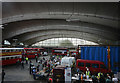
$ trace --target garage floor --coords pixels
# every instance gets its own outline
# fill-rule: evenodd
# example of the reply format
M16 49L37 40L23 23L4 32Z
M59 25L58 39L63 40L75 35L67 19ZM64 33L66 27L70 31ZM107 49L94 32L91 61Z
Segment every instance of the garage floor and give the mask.
M23 82L28 83L26 82L31 83L43 83L48 81L42 80L34 80L32 75L29 74L29 66L30 65L26 64L23 66L26 68L22 69L21 65L18 66L14 64L15 65L11 65L3 67L3 68L5 71L6 75L5 76L5 80L4 78L5 83L15 83L13 82L17 83L15 82L20 83L25 83ZM36 63L34 58L33 60L32 58L32 62L35 64ZM45 57L48 58L48 56Z

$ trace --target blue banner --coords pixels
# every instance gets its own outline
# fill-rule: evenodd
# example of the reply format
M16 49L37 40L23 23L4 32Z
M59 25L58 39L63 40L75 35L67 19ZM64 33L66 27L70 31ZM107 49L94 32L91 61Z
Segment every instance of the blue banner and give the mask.
M108 56L107 58L108 54L107 49L109 47L105 46L92 46L88 47L81 47L81 59L90 60L96 60L104 62L104 63L106 66L107 68L108 66ZM120 47L114 46L110 46L110 54L111 62L110 60L111 64L111 68L114 73L119 72L120 72L120 65L119 67L120 61Z

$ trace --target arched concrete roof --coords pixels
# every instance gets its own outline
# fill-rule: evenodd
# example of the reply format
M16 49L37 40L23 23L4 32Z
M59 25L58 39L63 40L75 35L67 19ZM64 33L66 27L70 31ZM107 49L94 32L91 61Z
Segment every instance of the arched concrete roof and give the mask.
M18 3L14 2L4 2L2 8L3 6L3 23L4 27L3 32L3 40L5 39L12 40L13 38L17 38L19 41L26 42L30 41L29 42L28 44L32 44L38 41L39 39L36 38L40 38L44 40L48 38L59 37L61 37L61 34L66 36L69 37L74 37L79 36L76 38L81 38L88 40L90 40L96 42L97 42L99 38L103 44L113 44L117 41L120 41L120 33L119 35L120 27L118 26L119 22L119 13L118 3L95 3L97 2L91 3L74 2L60 3L52 3L44 2L34 3L22 2ZM105 42L103 41L110 41L109 43ZM52 36L53 34L57 36ZM81 34L83 34L82 38L81 36ZM77 33L75 34L72 33ZM74 36L71 35L76 35ZM45 33L46 31L46 35Z
M39 37L41 39L40 37L43 37L47 35L49 36L50 35L60 35L61 38L61 34L63 37L63 35L67 35L71 37L80 38L82 38L83 40L83 38L90 41L94 41L94 42L98 43L98 40L102 40L98 38L100 37L97 35L96 36L89 33L81 32L74 31L62 30L57 31L59 30L50 30L46 31L47 30L43 31L39 31L31 33L29 33L15 37L18 38L19 42L21 39L21 42L25 42L31 39L33 39ZM106 42L105 40L107 39L104 39L104 37L101 39L104 40ZM30 42L31 44L34 42ZM73 35L75 36L70 36ZM46 39L45 37L44 40ZM111 40L106 40L109 41ZM34 43L36 42L35 40Z
M15 37L19 39L17 40L26 41L29 39L33 39L32 38L40 36L53 34L56 35L62 35L66 34L70 35L70 34L72 35L76 35L81 37L82 38L89 36L90 38L94 38L92 37L100 39L98 38L101 37L103 39L110 40L104 37L105 36L97 35L96 33L96 35L89 33L81 31L65 30L59 30L59 32L57 28L57 30L49 30L39 31L35 32L37 31L31 33L27 33L23 35L22 35ZM91 41L92 41L92 40L91 39Z
M66 30L70 30L84 32L93 34L98 35L104 36L107 40L107 38L110 39L117 39L117 36L120 34L116 33L115 32L117 31L111 28L110 30L109 27L94 25L96 24L92 24L80 22L67 22L63 20L45 20L43 21L31 21L30 23L28 22L24 22L15 24L16 25L17 25L17 29L15 25L14 27L13 25L11 30L11 28L4 29L4 34L6 35L3 35L3 38L9 38L13 37L17 35L21 35L27 33L29 34L27 35L37 32L35 31L50 30L63 30L61 29ZM108 35L106 34L112 34L111 38L109 35ZM11 27L11 25L7 26L10 27ZM24 23L24 25L22 24ZM9 30L9 34L8 32Z
M47 39L56 38L69 38L69 37L73 38L77 38L84 39L89 41L93 40L91 41L93 42L101 44L104 44L104 45L107 44L113 44L113 42L111 41L107 41L102 39L102 41L101 39L99 43L98 39L93 38L89 38L92 36L88 37L90 36L85 37L84 35L84 38L79 36L80 35L67 34L62 35L56 34L50 34L48 35L44 35L39 37L35 37L26 41L24 41L24 44L29 45L31 45L37 42L42 41ZM102 42L103 43L101 43L101 42ZM109 42L110 43L108 43L108 42Z

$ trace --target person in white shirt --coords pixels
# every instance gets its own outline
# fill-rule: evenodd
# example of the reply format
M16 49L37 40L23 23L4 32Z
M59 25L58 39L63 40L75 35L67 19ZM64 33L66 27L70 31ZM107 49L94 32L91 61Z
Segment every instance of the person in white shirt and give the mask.
M118 83L118 78L116 78L113 74L112 82L117 83Z

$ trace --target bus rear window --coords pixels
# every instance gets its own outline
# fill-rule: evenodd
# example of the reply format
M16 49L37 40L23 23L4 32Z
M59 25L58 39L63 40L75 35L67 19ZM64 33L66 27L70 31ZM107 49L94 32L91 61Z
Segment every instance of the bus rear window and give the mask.
M78 66L84 67L84 63L78 62Z
M99 68L99 64L92 64L92 67L95 68Z

